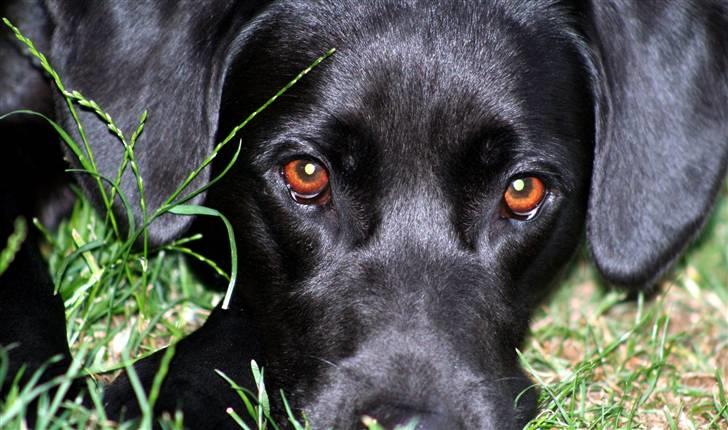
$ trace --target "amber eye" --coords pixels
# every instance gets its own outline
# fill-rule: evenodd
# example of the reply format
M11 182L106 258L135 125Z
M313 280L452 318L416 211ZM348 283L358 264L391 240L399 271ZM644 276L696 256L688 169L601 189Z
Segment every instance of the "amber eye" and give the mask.
M535 177L525 177L513 180L509 185L504 194L504 202L510 214L522 219L529 219L534 215L544 199L546 195L546 188L542 181Z
M312 159L305 158L291 161L285 164L282 169L282 174L291 194L292 198L297 202L303 204L325 204L330 199L329 174L325 167L319 162Z

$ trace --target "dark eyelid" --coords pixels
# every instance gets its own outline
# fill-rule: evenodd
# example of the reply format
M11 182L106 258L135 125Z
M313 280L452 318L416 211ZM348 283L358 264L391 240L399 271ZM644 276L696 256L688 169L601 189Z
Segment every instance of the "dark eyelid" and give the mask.
M550 163L529 161L512 164L505 172L503 184L505 188L513 181L520 178L531 177L535 177L541 180L548 191L563 192L567 192L572 188L561 173L557 166Z
M298 158L309 158L318 161L328 169L330 169L327 159L323 154L319 146L310 140L286 137L273 140L268 146L270 149L256 159L255 163L267 170L283 164L288 161Z

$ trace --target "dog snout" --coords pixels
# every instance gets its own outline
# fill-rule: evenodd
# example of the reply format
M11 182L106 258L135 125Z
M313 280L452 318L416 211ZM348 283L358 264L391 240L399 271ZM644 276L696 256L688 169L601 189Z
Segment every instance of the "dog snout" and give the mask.
M386 403L382 403L377 406L372 407L369 411L364 413L365 416L375 420L379 424L386 429L394 429L400 426L408 426L415 425L414 429L419 430L457 430L462 428L457 419L446 413L442 413L405 405L401 405Z

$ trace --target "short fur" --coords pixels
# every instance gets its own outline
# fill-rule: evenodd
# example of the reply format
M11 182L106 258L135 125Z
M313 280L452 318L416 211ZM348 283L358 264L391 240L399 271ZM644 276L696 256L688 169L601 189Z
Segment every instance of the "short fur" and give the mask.
M157 405L157 412L181 407L191 428L220 428L233 425L224 408L240 403L212 369L221 369L245 386L251 384L246 364L253 358L264 366L270 392L283 388L295 406L306 411L316 428L357 429L360 415L368 414L391 426L419 416L421 429L521 428L536 412L536 394L517 362L515 350L523 344L532 310L550 292L557 275L578 248L584 229L595 264L608 281L634 289L651 288L702 227L725 175L728 156L728 6L721 0L481 1L382 0L201 2L153 1L76 3L49 0L44 3L10 1L0 8L46 51L68 86L99 102L124 130L133 127L141 111L148 108L151 120L136 147L149 203L155 209L228 131L328 48L338 50L240 133L244 147L236 167L218 184L195 200L224 212L233 224L240 250L240 278L231 310L216 309L203 327L179 343ZM46 375L62 372L70 358L64 335L63 309L32 241L28 241L8 272L0 278L0 344L20 343L11 353L11 371L26 362L35 367L57 352L66 358ZM57 177L24 164L31 147L39 147L50 165L61 167L59 150L47 148L47 131L39 124L15 119L0 123L0 134L14 157L0 185L0 239L8 236L13 218L63 206L46 191ZM6 31L0 40L0 112L27 107L54 115L68 130L73 128L67 111ZM304 206L293 201L279 172L284 162L303 155L323 161L331 174L332 200L324 206ZM539 176L550 190L536 218L524 222L503 216L502 193L512 179L522 175ZM225 262L225 237L215 223L170 215L151 226L150 237L159 245L191 229L206 233L199 251ZM92 113L81 114L102 173L112 176L124 153ZM139 414L128 380L123 375L109 387L104 398L111 416ZM136 365L143 381L149 388L161 356L161 352ZM207 182L231 154L224 154L195 184ZM121 188L136 202L134 179L128 171ZM88 178L78 177L85 189L94 190ZM214 276L200 272L214 286Z

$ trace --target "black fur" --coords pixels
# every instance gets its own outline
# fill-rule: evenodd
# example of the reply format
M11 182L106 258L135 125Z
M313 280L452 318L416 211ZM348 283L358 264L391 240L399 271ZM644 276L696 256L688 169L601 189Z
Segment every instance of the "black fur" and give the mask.
M239 246L240 278L231 310L216 309L204 327L179 343L157 406L159 412L181 406L190 428L232 427L224 408L240 403L212 369L221 369L244 385L251 385L246 364L253 358L265 367L269 391L285 390L293 405L306 411L316 428L358 429L360 415L368 414L391 426L418 415L421 429L519 428L534 415L536 394L531 388L514 404L516 396L532 384L517 365L515 350L524 342L532 309L544 298L580 243L584 226L594 260L607 281L635 289L651 287L702 227L725 174L728 157L728 6L723 1L406 1L384 0L200 2L153 1L76 3L49 1L44 6L18 1L0 9L37 38L66 82L106 108L124 130L132 128L145 107L151 118L137 146L149 202L154 209L232 128L323 52L334 46L338 50L242 131L243 151L236 167L218 184L196 200L221 210L233 223ZM26 293L55 310L59 305L39 264L39 257L29 244L14 266L34 279L8 273L0 278L0 344L20 343L10 364L37 363L58 352L68 360L62 316L39 307L27 313ZM25 106L52 112L48 87L6 33L0 41L0 112ZM331 175L331 201L319 207L294 203L279 171L285 162L304 155L323 161ZM502 194L511 180L522 175L540 177L550 191L536 217L525 222L504 216ZM200 251L225 262L225 236L215 224L170 215L151 227L154 243L166 242L190 228L206 233ZM20 197L45 186L37 172L17 167L21 181L4 178L0 200L7 205L0 225L3 235L16 215L36 213L43 196L21 205ZM82 114L102 172L114 173L123 151L91 113ZM129 383L123 376L109 387L105 397L111 416L138 414ZM145 385L150 386L161 352L137 365ZM27 123L3 123L2 138L27 136ZM203 184L225 165L225 153L197 183ZM134 178L126 176L122 189L136 202ZM70 127L67 111L57 101L56 118ZM46 336L47 346L36 348L38 336Z

